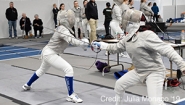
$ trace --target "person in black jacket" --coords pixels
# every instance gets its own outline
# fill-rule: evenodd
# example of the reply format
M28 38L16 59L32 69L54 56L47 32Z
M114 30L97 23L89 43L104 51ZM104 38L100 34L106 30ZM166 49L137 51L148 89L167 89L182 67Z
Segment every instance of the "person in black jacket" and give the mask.
M57 16L59 9L58 9L56 4L53 4L53 11L52 9L54 16L55 29L57 26Z
M23 12L22 17L20 20L20 26L21 30L25 31L26 34L27 35L23 37L26 39L28 38L28 33L31 29L31 22L29 18L27 17L25 13L24 14Z
M9 38L12 38L12 28L13 26L14 34L14 38L18 38L17 35L16 25L18 14L16 8L14 8L14 6L13 2L10 2L9 6L10 4L10 7L6 9L6 13L5 14L8 21L9 27Z
M112 9L109 7L111 6L109 2L107 2L106 5L106 7L103 11L104 16L105 15L104 27L105 26L106 35L107 35L111 34L109 32L109 28L110 22L112 19L112 15L111 17L112 13Z
M94 40L98 39L97 38L96 33L97 24L98 16L98 12L97 5L95 1L96 0L90 0L87 4L87 6L85 10L85 13L88 21L91 29L90 38L90 43Z
M34 17L36 18L33 20L33 24L34 30L35 38L38 38L37 36L37 32L39 29L39 39L40 37L41 39L41 35L43 31L43 23L41 19L40 20L38 15L37 13Z

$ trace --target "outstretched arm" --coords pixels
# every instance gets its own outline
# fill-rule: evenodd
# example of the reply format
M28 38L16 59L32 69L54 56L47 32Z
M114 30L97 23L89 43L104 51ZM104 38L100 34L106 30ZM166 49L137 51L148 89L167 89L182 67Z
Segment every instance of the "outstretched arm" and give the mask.
M164 42L154 33L152 31L151 33L147 35L146 40L144 43L145 43L146 49L150 49L157 52L162 55L167 57L172 61L176 63L178 67L183 71L181 72L185 71L185 62L181 56L177 53L171 45Z
M75 46L80 46L80 47L84 46L88 46L90 44L87 42L85 42L75 38L69 31L69 30L65 28L62 26L63 27L58 27L58 31L57 29L58 32L54 33L59 35L61 39L63 39L67 42Z

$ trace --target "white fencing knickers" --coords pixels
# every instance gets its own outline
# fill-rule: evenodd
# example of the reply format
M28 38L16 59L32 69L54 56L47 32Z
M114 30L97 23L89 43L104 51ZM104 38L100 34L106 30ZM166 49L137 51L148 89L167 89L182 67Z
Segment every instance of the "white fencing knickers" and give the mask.
M151 105L167 105L163 102L162 97L163 85L165 77L165 71L157 71L153 72L150 74L145 78L142 77L144 76L139 76L139 75L135 70L131 70L133 71L130 71L123 76L119 79L117 80L115 85L115 89L114 89L116 93L116 105L124 105L122 101L124 100L121 100L126 89L144 80L145 79L146 79L146 83L147 89L148 97L150 104Z
M48 48L44 50L42 55L41 54L42 58L42 63L40 67L36 72L36 73L39 78L41 76L48 71L48 70L51 66L55 68L55 69L62 70L65 72L65 76L72 77L74 76L72 75L74 75L72 66L60 56L56 54L52 54L46 55L44 53L47 52L53 51L52 50Z
M110 23L111 31L111 35L115 37L117 37L118 34L124 34L123 30L120 28L120 24L119 21L115 20L112 20Z

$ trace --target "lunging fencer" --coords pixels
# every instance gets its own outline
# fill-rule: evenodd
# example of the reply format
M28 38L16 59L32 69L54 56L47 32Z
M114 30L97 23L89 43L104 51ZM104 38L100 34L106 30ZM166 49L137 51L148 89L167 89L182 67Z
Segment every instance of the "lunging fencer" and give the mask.
M122 19L122 24L127 24L125 28L123 25L123 27L128 34L126 35L124 39L120 40L118 43L114 44L110 44L103 42L91 42L93 47L103 49L108 51L111 53L119 53L125 51L127 51L132 60L133 65L136 66L134 70L130 71L116 81L114 91L115 89L116 99L116 105L124 105L122 101L123 101L123 95L126 89L140 82L146 83L148 96L150 105L165 105L165 104L162 99L162 97L163 85L166 74L165 73L166 69L164 65L162 60L161 55L167 57L172 61L177 64L177 65L183 73L184 76L185 72L185 62L182 58L174 49L171 45L164 42L152 31L151 32L149 26L145 25L146 18L144 14L140 11L129 9L123 13Z
M41 55L42 63L40 67L33 75L28 82L24 85L21 87L25 90L30 90L31 88L32 83L35 81L44 74L45 74L47 70L51 67L53 67L59 70L63 70L65 73L65 79L68 92L68 97L65 99L68 101L79 103L83 102L83 100L79 98L77 94L75 92L74 94L73 85L73 75L74 75L72 66L60 56L70 43L70 44L83 47L86 46L86 48L89 44L88 40L83 40L81 41L73 37L75 36L71 35L75 33L72 30L73 25L74 27L75 21L75 15L73 11L71 10L67 10L64 12L60 12L62 13L58 14L58 18L60 23L60 26L58 26L55 32L49 42L43 49Z

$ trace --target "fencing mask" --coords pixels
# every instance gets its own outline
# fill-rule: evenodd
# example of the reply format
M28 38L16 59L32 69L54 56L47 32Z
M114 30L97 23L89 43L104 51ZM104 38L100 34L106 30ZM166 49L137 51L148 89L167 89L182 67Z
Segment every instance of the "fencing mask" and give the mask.
M63 25L64 26L71 31L73 26L74 26L75 22L75 14L72 10L68 9L70 10L63 11L59 13L58 14L57 18L59 21L60 25Z
M137 10L129 9L127 9L127 10L123 12L122 17L122 27L129 36L128 37L129 39L137 32L140 27L141 26L145 25L146 18L142 12Z

